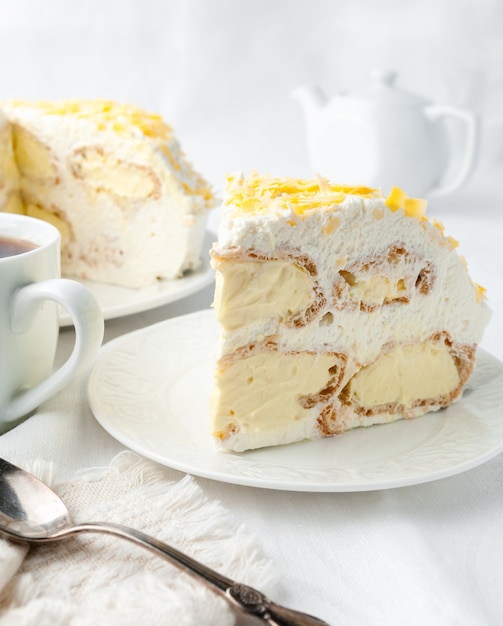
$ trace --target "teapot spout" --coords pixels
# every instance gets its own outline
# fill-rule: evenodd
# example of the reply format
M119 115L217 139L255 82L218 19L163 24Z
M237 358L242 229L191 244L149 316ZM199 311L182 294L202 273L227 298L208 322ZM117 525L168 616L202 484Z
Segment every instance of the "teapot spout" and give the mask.
M325 105L327 100L320 88L316 86L303 86L295 89L292 93L293 98L299 101L308 122L314 121L314 120Z

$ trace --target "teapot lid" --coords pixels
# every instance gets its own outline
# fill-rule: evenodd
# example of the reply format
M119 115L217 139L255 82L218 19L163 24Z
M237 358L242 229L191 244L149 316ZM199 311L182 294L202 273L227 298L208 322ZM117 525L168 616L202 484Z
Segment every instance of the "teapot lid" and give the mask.
M374 70L371 74L371 81L369 86L362 90L351 94L352 96L367 100L375 104L398 105L413 105L415 106L427 104L427 100L421 97L396 87L394 85L397 73L395 71L379 70Z

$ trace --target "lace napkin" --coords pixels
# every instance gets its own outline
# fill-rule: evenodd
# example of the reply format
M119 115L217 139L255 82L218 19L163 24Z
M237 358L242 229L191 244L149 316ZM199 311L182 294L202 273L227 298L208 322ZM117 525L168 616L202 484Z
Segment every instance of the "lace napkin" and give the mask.
M29 548L0 539L0 626L138 626L193 626L208 625L229 626L235 623L235 616L225 601L203 585L168 562L125 540L101 534L89 534L57 543ZM70 483L54 485L55 467L41 461L26 468L54 488L64 501L75 521L113 521L137 528L172 545L229 577L254 586L273 596L276 584L271 563L262 555L257 540L238 524L218 502L208 500L191 475L175 481L173 471L146 460L126 450L116 457L108 468L87 470Z

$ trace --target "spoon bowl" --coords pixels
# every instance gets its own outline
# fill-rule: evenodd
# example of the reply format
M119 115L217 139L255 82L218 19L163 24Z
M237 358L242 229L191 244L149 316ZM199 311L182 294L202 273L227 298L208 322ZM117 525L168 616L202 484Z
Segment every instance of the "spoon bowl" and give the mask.
M280 606L255 589L226 577L170 546L138 530L110 522L95 522L74 524L64 503L47 485L32 475L5 460L0 459L0 535L17 542L26 542L37 544L59 541L86 532L100 532L120 537L147 549L189 573L223 596L233 607L251 616L255 616L271 626L330 626L325 622L312 616Z
M4 460L0 459L0 532L14 540L35 542L46 541L71 527L71 521L67 508L59 497L45 484L27 472L23 471Z

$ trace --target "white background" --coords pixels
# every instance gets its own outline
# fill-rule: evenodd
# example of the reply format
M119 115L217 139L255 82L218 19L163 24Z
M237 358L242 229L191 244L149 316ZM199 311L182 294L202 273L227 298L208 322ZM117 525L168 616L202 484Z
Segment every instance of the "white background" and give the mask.
M472 111L482 116L484 134L479 168L503 167L503 3L498 0L174 0L92 0L73 2L62 0L4 0L0 2L0 98L108 98L133 103L160 114L172 125L189 159L219 192L227 172L253 169L274 175L310 176L303 116L290 92L301 84L319 84L328 95L364 88L373 69L396 69L400 86L439 104L447 104Z

